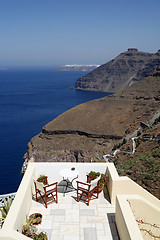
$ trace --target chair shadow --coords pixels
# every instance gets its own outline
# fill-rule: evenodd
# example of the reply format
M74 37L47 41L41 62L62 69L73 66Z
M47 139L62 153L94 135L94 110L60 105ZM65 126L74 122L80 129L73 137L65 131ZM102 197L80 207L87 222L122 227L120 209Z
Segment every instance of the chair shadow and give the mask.
M79 202L81 202L87 205L87 198L85 198L83 197L84 200L80 200ZM78 204L77 200L77 196L70 196L75 200ZM91 200L92 200L92 199L91 198Z

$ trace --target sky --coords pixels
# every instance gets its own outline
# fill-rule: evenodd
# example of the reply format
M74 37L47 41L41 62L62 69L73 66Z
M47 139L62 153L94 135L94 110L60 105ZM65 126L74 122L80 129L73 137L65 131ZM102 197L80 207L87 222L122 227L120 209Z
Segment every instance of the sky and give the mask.
M103 64L111 60L121 53L132 47L136 48L140 51L146 52L155 53L160 49L160 16L159 12L160 6L160 0L80 0L82 1L74 0L0 0L0 67L19 66L57 66L67 64Z

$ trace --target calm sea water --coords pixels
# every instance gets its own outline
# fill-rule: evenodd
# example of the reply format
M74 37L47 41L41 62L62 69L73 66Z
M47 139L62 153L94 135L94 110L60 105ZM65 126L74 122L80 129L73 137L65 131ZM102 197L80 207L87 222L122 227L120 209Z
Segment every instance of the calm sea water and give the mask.
M68 86L75 83L76 79L86 74L86 72L62 72L47 70L35 70L16 70L0 71L0 194L10 193L16 191L21 180L21 169L23 162L23 156L27 149L27 144L30 140L33 137L41 131L43 126L55 118L63 112L81 103L108 95L107 93L93 92L69 89Z

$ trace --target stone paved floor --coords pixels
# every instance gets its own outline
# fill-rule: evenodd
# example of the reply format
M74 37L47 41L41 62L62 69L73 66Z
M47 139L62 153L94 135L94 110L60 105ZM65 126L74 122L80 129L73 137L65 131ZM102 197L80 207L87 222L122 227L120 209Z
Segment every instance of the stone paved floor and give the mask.
M90 201L90 205L88 206L83 202L77 202L76 199L76 191L65 194L64 197L62 193L58 193L58 204L54 203L49 204L47 210L42 203L35 202L33 199L31 209L29 214L39 212L43 215L43 219L41 224L37 226L40 231L46 231L49 240L119 240L115 224L115 207L108 202L103 196L103 192L99 194L99 199L95 199Z

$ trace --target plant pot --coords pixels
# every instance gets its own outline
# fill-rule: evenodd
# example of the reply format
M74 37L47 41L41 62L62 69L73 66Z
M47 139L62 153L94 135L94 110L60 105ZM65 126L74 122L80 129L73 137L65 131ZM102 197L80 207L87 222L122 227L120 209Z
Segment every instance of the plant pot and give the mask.
M48 178L47 180L48 176L41 176L43 177L39 177L37 180L38 182L42 182L44 185L48 185Z
M104 188L104 184L101 184L99 187L99 192L101 192ZM97 192L97 188L96 186L95 192Z
M42 221L42 214L38 213L33 213L35 214L31 214L29 217L29 220L33 219L34 220L33 225L37 225L41 223Z
M101 192L104 188L104 184L101 184L99 187L99 192Z

